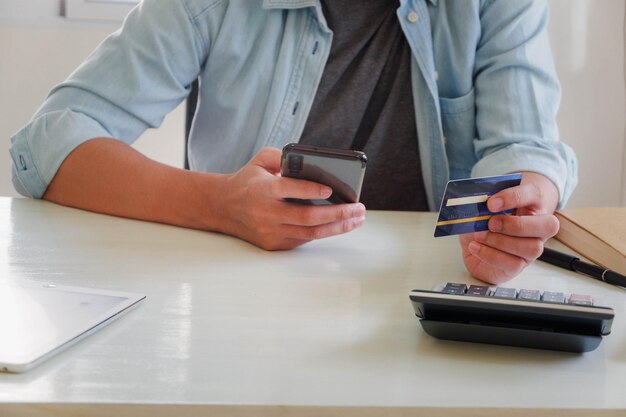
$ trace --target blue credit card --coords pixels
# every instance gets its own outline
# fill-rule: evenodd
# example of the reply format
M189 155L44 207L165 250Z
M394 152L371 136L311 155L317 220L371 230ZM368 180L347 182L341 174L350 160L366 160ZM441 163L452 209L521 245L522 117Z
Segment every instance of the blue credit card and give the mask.
M488 211L486 202L490 196L504 189L519 185L523 174L509 174L498 176L465 179L448 181L446 188L434 234L435 237L454 235L488 230L488 221L494 214L506 214L513 211L508 210L495 213Z

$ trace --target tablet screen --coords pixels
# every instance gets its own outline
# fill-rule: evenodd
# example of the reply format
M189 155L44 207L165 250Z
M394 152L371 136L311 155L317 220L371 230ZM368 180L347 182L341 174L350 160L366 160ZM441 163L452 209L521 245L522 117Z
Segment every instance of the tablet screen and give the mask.
M2 335L0 343L0 370L12 372L20 372L28 369L48 356L98 328L127 310L145 297L142 295L84 288L34 284L26 285L0 284L0 328Z

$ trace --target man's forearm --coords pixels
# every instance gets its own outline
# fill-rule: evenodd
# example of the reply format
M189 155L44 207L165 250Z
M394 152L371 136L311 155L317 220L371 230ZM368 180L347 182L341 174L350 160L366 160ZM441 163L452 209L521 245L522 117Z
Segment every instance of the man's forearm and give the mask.
M117 140L106 138L95 138L76 148L64 161L44 194L44 199L64 205L119 216L170 224L197 229L220 230L219 217L220 209L213 206L219 203L219 199L211 198L211 194L220 195L219 187L223 182L223 175L192 172L165 165L149 159L126 144Z

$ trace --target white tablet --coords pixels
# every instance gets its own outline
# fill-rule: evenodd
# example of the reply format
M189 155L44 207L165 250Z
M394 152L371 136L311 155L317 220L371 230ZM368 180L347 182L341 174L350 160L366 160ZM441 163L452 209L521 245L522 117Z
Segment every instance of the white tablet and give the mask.
M86 288L57 286L53 284L32 284L0 283L0 371L9 372L24 372L46 359L121 316L144 299L145 295Z

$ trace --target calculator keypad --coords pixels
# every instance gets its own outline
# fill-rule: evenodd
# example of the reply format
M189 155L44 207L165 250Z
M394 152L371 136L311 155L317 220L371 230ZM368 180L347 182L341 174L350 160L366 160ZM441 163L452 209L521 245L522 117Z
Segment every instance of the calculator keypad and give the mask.
M447 283L442 291L443 292L449 294L465 294L467 290L467 285L465 284L453 283Z
M493 294L494 297L501 298L515 299L517 296L517 291L515 288L497 287Z
M490 293L490 289L488 286L482 285L470 285L466 293L467 295L484 296L488 296Z
M536 290L520 289L518 293L518 299L522 300L535 301L541 301L541 292L538 290Z
M456 283L447 283L440 292L448 294L501 298L506 299L515 299L525 301L529 301L587 306L593 306L593 301L592 297L588 295L572 294L568 296L562 292L544 291L525 289L519 289L507 287L491 287L484 285L470 285L469 288L466 284Z

